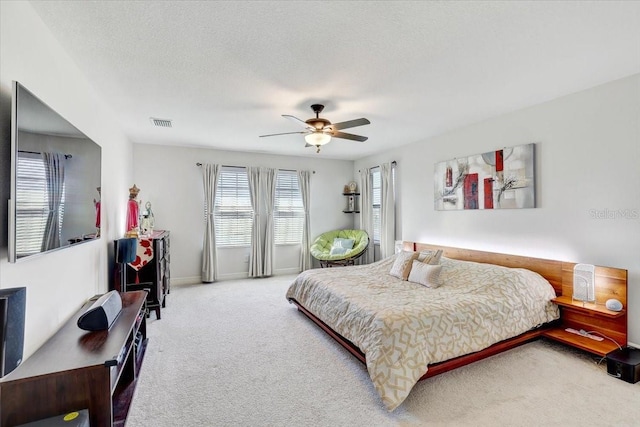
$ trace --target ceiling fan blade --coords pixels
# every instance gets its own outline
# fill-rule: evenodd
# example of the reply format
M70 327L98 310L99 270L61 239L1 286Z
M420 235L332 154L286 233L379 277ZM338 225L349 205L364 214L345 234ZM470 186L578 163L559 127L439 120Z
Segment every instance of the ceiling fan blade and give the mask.
M356 119L338 123L336 123L326 126L334 130L338 130L350 128L365 125L370 124L369 120L365 118L359 118L361 119Z
M315 128L304 121L294 116L290 115L281 115L284 117L296 123L297 123L303 127L310 130L315 130Z
M334 132L330 132L330 133L333 137L338 138L347 139L362 142L367 141L368 137L352 134L343 132L332 131Z
M301 131L297 131L299 132L293 132L281 133L273 134L261 135L258 137L267 137L283 135L296 134L306 134L310 132Z

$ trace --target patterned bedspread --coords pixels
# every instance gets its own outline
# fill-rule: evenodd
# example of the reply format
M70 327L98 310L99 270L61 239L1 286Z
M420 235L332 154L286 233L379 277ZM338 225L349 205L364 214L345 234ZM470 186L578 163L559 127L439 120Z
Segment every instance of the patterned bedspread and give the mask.
M431 288L392 277L389 273L396 255L370 265L307 270L298 276L287 292L286 297L297 301L338 333L352 342L365 354L368 372L386 407L391 411L401 404L417 381L427 370L427 365L481 350L495 343L518 335L559 317L558 308L549 301L555 297L554 289L544 278L532 271L442 258L442 276L444 284L437 288Z

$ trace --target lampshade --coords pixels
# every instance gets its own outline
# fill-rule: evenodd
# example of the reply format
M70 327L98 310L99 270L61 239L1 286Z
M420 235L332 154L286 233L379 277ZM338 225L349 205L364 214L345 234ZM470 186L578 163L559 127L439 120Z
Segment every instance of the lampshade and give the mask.
M316 146L319 146L327 144L331 139L331 135L327 134L324 133L320 131L321 132L314 132L306 135L305 137L305 141L309 144Z

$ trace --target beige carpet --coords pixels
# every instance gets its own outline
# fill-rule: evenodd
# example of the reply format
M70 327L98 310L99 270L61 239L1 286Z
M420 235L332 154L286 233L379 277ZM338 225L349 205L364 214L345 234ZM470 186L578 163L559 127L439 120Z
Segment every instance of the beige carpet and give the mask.
M640 383L632 385L608 376L604 364L596 365L597 359L552 342L540 340L448 373L418 383L404 403L392 413L386 411L372 385L364 366L288 303L284 296L293 276L231 281L200 285L173 287L159 322L153 313L148 322L149 343L139 383L129 416L127 427L187 426L640 426Z

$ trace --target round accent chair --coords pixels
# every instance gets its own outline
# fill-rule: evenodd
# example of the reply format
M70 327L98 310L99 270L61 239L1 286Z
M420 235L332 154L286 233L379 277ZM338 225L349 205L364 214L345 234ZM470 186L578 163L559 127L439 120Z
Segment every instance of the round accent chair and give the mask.
M354 265L354 261L363 255L369 247L369 237L365 230L357 230L347 229L345 230L335 230L323 233L315 239L310 248L311 255L320 262L321 267L328 267Z

